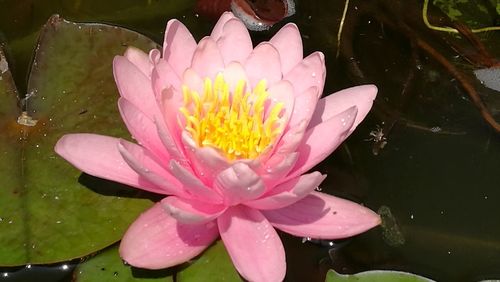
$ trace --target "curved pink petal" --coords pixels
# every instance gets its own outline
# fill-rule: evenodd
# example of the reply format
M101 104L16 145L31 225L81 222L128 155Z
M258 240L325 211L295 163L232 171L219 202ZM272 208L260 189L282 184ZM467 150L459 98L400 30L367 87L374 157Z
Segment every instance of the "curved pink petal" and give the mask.
M131 103L123 97L120 97L118 103L119 109L122 117L129 131L137 142L145 147L160 159L167 161L170 159L169 155L162 143L158 135L155 123L139 110Z
M229 20L237 18L230 12L224 12L219 18L217 22L212 30L210 37L212 37L216 42L223 34L223 30L224 26Z
M113 72L116 83L121 96L125 98L141 111L146 114L146 116L152 120L155 118L152 118L160 112L157 104L155 95L152 88L150 80L144 73L126 58L122 56L115 56L113 63Z
M374 100L378 91L376 85L363 85L342 90L329 95L319 100L315 111L312 117L309 127L313 127L327 120L348 108L354 106L356 106L358 110L357 116L351 131L355 129L359 123L363 120L371 108Z
M353 125L357 112L355 105L345 111L333 117L329 120L307 130L304 136L302 143L298 146L297 151L299 154L299 158L296 163L294 169L289 173L288 178L291 178L301 174L307 171L320 162L333 152L345 139L350 130Z
M273 36L269 42L279 51L281 62L282 73L285 74L287 73L296 65L303 59L303 48L300 33L296 25L292 23L289 23L284 26Z
M139 216L139 217L127 230L121 242L119 251L120 255L127 263L141 268L152 269L158 269L170 267L183 263L199 254L218 238L218 230L217 225L213 222L201 224L182 224L167 214L159 202L154 205L154 206Z
M265 190L264 184L259 175L254 172L249 166L241 162L238 162L218 174L215 180L214 186L221 191L224 196L224 203L227 205L233 205L256 198L263 194Z
M183 187L192 197L196 199L204 202L216 204L220 204L223 202L221 196L216 192L203 184L200 179L195 176L189 171L178 163L177 161L171 160L170 163L170 170L173 175L179 180Z
M230 166L228 160L215 149L211 147L203 146L198 146L192 139L190 135L186 130L182 134L183 145L187 147L186 152L187 155L190 160L192 166L197 175L206 185L211 186L216 176L223 170Z
M163 142L172 157L178 160L184 165L187 161L185 159L183 149L182 151L181 134L182 130L179 123L179 109L183 104L183 99L182 94L175 90L175 89L171 87L162 91L160 101L162 112L162 114L156 117L162 117L163 119L158 118L154 119L157 126L160 138Z
M239 20L235 18L229 20L224 24L221 36L217 39L215 39L218 47L222 55L225 65L233 61L239 62L243 62L249 55L252 52L253 48L252 42L246 26Z
M381 221L379 216L371 210L356 203L329 195L317 192L312 192L312 194L299 201L294 204L280 209L262 211L265 216L273 226L283 231L296 236L303 237L308 237L320 239L337 239L349 237L362 233L378 225Z
M163 90L172 87L178 90L182 89L181 88L181 81L179 77L168 62L162 59L160 59L153 69L151 76L151 83L153 87L155 95L158 99Z
M193 55L192 61L191 68L199 74L203 78L209 78L214 79L217 73L224 71L224 62L221 54L216 43L213 39L209 37L204 37L199 43Z
M189 31L182 23L175 19L168 21L165 33L163 48L163 58L170 64L177 74L179 76L181 76L185 69L189 67L195 50L197 46L196 42Z
M280 154L288 154L295 151L299 145L302 141L305 133L307 129L307 120L302 120L299 124L285 132L279 142L276 148L275 154L279 153Z
M268 88L271 86L282 78L280 56L278 51L273 45L264 42L260 44L254 49L245 62L244 66L247 72L247 75L251 84L251 87L255 87L255 86L261 79L266 79Z
M277 186L272 190L271 190L269 195L266 195L259 199L247 202L244 204L250 207L261 210L279 209L290 205L304 198L317 188L322 181L327 177L318 172L314 172L309 174L305 174L287 181Z
M275 186L277 182L283 179L294 166L298 158L298 153L294 152L281 153L277 152L277 153L272 154L270 158L265 161L266 162L257 169L268 190Z
M290 118L294 110L294 101L295 101L293 93L293 87L291 83L285 80L282 80L275 83L268 88L267 91L269 95L268 99L272 102L266 113L266 118L273 104L282 103L284 111L281 117L282 125L284 128L288 123Z
M188 87L191 91L195 91L199 94L203 93L204 87L204 80L196 71L191 68L189 68L184 71L182 78L182 84ZM182 95L178 94L182 97Z
M271 225L259 211L239 205L230 208L217 219L220 235L237 271L248 281L283 281L286 271L285 253L283 246L277 233Z
M284 75L284 79L289 81L293 84L295 91L295 95L298 95L313 86L317 87L318 91L318 97L322 95L325 80L326 76L326 69L324 59L324 55L320 52L314 52L305 58L299 63L292 68L289 72Z
M318 100L319 95L318 94L318 88L313 86L309 88L305 91L299 95L295 96L294 104L300 106L294 107L290 120L288 124L289 128L292 128L298 126L304 120L308 125L312 116L315 112Z
M145 179L162 189L162 194L175 195L187 195L177 179L174 177L160 165L150 153L142 147L121 139L117 147L123 158L130 167Z
M104 136L93 134L81 134L67 134L60 138L55 146L55 152L80 170L90 175L101 178L121 183L148 191L163 194L164 190L143 178L126 163L117 149L120 139L112 137Z
M191 199L187 200L179 197L173 196L169 196L171 197L164 198L161 203L166 212L171 216L176 219L183 224L197 224L206 223L214 220L215 219L226 210L226 206L222 205L217 205L209 204Z
M140 69L142 73L148 77L152 76L151 75L151 71L153 66L149 58L148 54L137 48L132 46L129 46L125 52L123 56L129 60L132 63L139 69Z

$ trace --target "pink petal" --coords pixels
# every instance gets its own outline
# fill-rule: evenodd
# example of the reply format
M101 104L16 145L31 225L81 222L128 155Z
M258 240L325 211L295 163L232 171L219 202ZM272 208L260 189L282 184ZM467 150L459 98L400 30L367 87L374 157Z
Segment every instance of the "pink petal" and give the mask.
M125 234L121 242L119 251L122 258L128 263L136 267L151 269L159 269L174 266L186 262L199 254L211 244L218 236L218 227L212 222L201 224L182 224L167 214L159 202L151 208L142 214L129 228Z
M230 165L225 157L220 154L217 150L211 147L199 147L192 139L190 135L186 130L182 134L182 138L183 144L187 147L186 152L190 161L191 165L199 178L207 185L211 186L216 176L223 170L229 167Z
M116 83L121 96L125 98L141 111L146 114L146 116L152 120L155 115L159 113L159 109L156 100L155 95L151 86L151 81L145 74L126 58L121 56L116 56L113 61L113 71Z
M161 58L155 66L152 72L151 78L151 82L153 86L156 98L159 97L163 90L172 87L178 90L182 89L181 88L181 83L180 78L168 62L162 59Z
M268 98L272 104L283 103L283 108L284 110L282 116L283 128L287 125L290 118L294 110L294 102L293 87L291 83L285 80L282 80L276 83L275 83L266 90L269 94ZM266 119L269 111L273 105L268 108L268 113L266 113Z
M303 48L300 33L296 25L292 23L289 23L284 26L271 38L270 42L278 51L280 55L282 72L284 74L288 73L291 69L303 59Z
M227 209L224 205L217 205L209 204L191 199L187 200L179 197L173 196L169 196L171 197L164 198L161 202L166 212L171 216L176 219L183 224L197 224L206 223L211 221L215 219Z
M254 172L249 166L241 162L237 162L230 167L219 173L215 180L214 186L219 189L224 196L224 203L227 205L233 205L259 197L265 190L264 184L259 175Z
M293 67L293 69L284 75L284 79L289 80L293 84L295 91L295 95L302 93L314 85L318 90L318 96L321 96L322 93L326 75L326 70L324 60L324 55L320 52L315 52L310 55Z
M337 239L349 237L362 233L380 224L380 217L371 210L356 203L343 199L317 192L312 192L312 194L294 204L280 209L262 211L265 216L273 226L283 231L296 236L303 237L308 237L320 239Z
M125 59L126 58L139 69L142 73L148 77L150 77L152 68L153 66L151 62L150 61L148 54L145 53L141 50L135 47L131 46L129 46L125 52L124 55Z
M181 93L177 92L174 88L170 87L170 88L163 90L161 94L161 103L162 114L156 117L163 117L163 119L157 118L155 120L160 138L165 146L169 151L171 157L176 159L184 165L186 161L182 150L181 135L182 130L179 123L179 109L183 104L183 99Z
M197 46L196 42L187 28L182 23L175 19L168 21L165 33L163 48L163 58L170 64L177 74L179 76L181 76L185 69L189 67L195 50Z
M142 147L121 139L117 147L120 153L127 164L142 177L162 189L162 194L175 195L188 195L181 187L180 182L161 166L149 152Z
M242 80L246 82L246 88L248 88L249 90L250 84L249 86L247 75L246 77L246 72L243 66L238 62L232 62L228 64L227 64L225 69L223 73L224 79L229 86L229 91L234 91L239 81Z
M275 153L259 168L258 172L265 184L268 190L276 185L277 182L282 180L294 166L298 158L298 153L294 152L288 152L284 154L280 153Z
M203 184L201 180L196 177L189 171L177 162L173 160L170 163L170 170L173 175L180 181L184 188L193 198L204 202L216 204L222 204L222 199L219 194Z
M296 149L302 141L305 133L307 129L307 120L303 120L294 127L285 132L278 144L275 153L284 154L288 154L295 151Z
M167 161L170 159L168 152L165 149L158 135L156 126L153 121L149 119L146 115L139 110L127 100L125 98L121 97L118 102L119 109L122 117L129 131L139 144L144 146L160 159Z
M193 55L192 62L191 66L193 70L197 72L202 78L209 78L214 79L217 73L222 72L224 68L224 61L215 41L209 37L205 37L199 42L198 46Z
M188 161L185 157L182 151L180 151L178 146L172 136L168 131L168 130L165 125L162 121L155 120L155 123L157 130L158 135L165 149L168 153L171 158L175 160L176 160L183 165L183 166L188 167Z
M299 106L294 107L289 123L289 128L297 127L300 122L304 121L308 124L312 116L315 112L316 107L318 100L319 95L318 94L318 90L315 86L309 88L302 93L296 96L294 104Z
M248 281L283 281L286 271L285 252L279 237L274 229L259 211L239 205L231 208L218 218L218 225L221 237L234 265L240 274Z
M203 93L204 87L204 80L196 71L191 68L187 68L183 74L182 84L188 87L191 91L195 91L199 94Z
M266 79L268 87L272 85L278 81L282 78L280 57L279 53L275 47L268 43L262 43L257 46L249 56L244 65L247 72L248 77L252 87L254 87L261 79Z
M244 62L251 52L252 52L253 48L252 42L250 36L246 27L239 19L234 18L227 21L224 25L223 30L221 35L218 39L214 39L217 43L217 45L223 57L224 63L226 65L233 61L240 62Z
M279 209L290 205L304 198L317 188L322 181L327 177L318 172L314 172L309 174L305 174L287 181L277 186L272 190L271 190L269 195L266 195L259 199L244 203L250 207L261 210Z
M237 18L230 12L224 12L219 18L219 19L215 25L210 36L211 37L216 41L223 35L223 30L224 26L229 20Z
M129 167L129 166L123 159L117 147L121 139L93 134L67 134L60 138L55 146L55 152L72 164L78 169L90 175L101 178L121 183L148 191L162 194L165 192L161 188L146 180Z
M329 120L307 130L305 134L302 142L296 150L299 154L299 158L293 170L289 173L288 178L291 178L301 174L307 171L327 157L344 141L353 125L357 112L355 105L345 111L333 117Z
M348 108L353 106L357 106L358 112L353 127L351 130L352 132L365 117L371 108L377 93L377 87L374 85L363 85L342 90L329 95L319 100L318 104L311 120L309 127L313 127L327 120Z

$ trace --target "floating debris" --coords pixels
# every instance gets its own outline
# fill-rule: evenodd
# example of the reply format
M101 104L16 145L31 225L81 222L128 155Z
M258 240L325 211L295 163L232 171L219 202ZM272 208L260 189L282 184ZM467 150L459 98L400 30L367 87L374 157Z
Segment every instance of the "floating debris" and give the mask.
M26 126L34 126L37 124L38 120L33 119L31 116L30 117L26 111L23 111L21 115L18 117L17 122L18 124Z
M400 227L392 213L389 207L385 206L381 206L377 212L380 216L382 220L381 226L382 228L382 232L383 240L390 246L396 247L405 244L405 239Z

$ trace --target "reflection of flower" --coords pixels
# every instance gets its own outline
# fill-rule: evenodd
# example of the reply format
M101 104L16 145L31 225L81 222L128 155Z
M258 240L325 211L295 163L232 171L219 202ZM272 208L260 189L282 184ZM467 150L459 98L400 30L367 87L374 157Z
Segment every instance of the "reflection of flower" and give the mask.
M297 236L330 239L348 237L365 231L380 223L378 215L355 203L314 191L326 176L318 172L303 174L326 157L351 133L369 111L376 93L376 87L370 85L350 88L320 99L325 77L324 56L318 51L303 59L301 38L297 27L292 24L285 25L269 42L260 43L254 50L246 27L230 13L224 13L210 34L197 44L185 26L175 19L167 24L163 54L153 49L148 56L135 48L129 48L123 56L117 56L114 61L114 75L121 96L118 103L121 114L129 130L139 145L117 138L88 134L69 134L60 139L56 146L57 153L86 173L168 196L144 213L130 226L121 243L120 254L130 265L154 269L168 267L187 261L200 253L220 235L237 269L244 278L253 281L274 281L283 279L286 267L283 246L274 228Z

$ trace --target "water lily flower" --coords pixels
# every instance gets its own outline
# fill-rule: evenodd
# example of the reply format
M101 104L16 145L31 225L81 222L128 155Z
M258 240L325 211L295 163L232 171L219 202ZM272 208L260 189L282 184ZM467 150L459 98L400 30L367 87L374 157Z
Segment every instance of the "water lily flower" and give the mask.
M58 154L85 173L167 196L143 214L131 225L121 241L120 254L125 261L136 267L155 269L170 267L188 261L199 254L220 236L238 272L246 279L252 281L282 281L286 272L285 251L275 228L295 236L328 239L344 238L361 233L379 224L381 220L376 213L356 203L315 191L326 176L317 171L307 172L335 150L353 131L370 109L377 90L373 85L353 87L321 98L326 72L323 53L317 52L303 58L301 37L296 24L287 24L268 42L259 43L254 49L246 26L229 11L221 16L211 34L197 43L186 27L177 20L168 21L162 52L153 49L148 55L135 48L129 48L124 55L115 57L113 64L115 78L120 95L118 104L122 118L137 144L118 138L85 133L64 135L54 148Z

